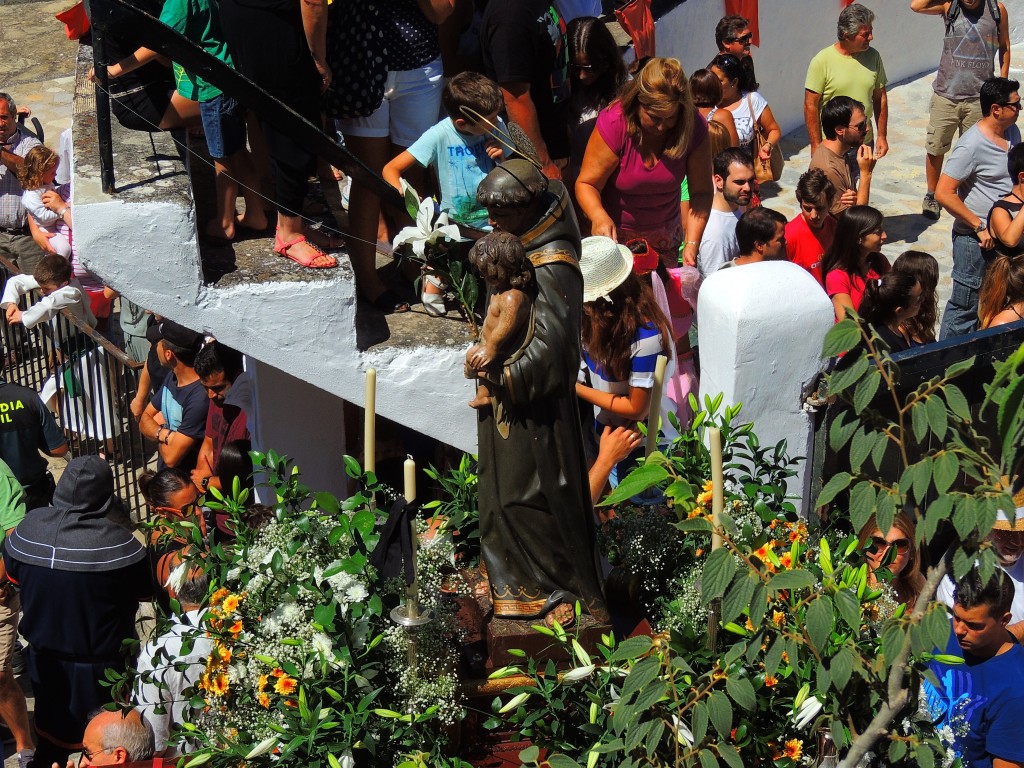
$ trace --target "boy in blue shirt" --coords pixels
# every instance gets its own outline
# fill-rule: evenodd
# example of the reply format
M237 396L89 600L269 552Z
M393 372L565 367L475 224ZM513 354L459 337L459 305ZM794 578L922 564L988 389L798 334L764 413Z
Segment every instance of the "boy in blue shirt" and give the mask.
M455 76L443 89L442 102L449 117L432 126L413 145L389 162L383 169L383 178L401 191L401 176L415 164L434 168L438 178L440 193L440 207L452 221L480 229L489 229L486 209L476 203L476 190L481 181L509 152L489 134L496 125L501 135L508 136L507 127L498 115L504 106L501 90L496 83L478 73L466 72ZM443 288L439 280L428 272L423 279L424 307L429 314L439 315L444 313ZM474 119L475 115L483 116L483 120Z

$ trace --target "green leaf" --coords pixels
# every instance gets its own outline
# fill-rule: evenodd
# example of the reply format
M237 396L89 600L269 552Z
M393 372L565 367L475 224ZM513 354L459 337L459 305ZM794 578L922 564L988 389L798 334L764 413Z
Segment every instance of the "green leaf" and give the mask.
M755 628L760 626L768 606L768 590L764 584L760 583L756 587L750 601L749 616L751 623Z
M908 747L906 741L894 740L890 742L888 750L888 759L890 764L897 764L903 759L907 752Z
M706 737L709 721L707 706L704 702L699 702L694 705L691 728L695 744L700 744Z
M916 465L913 487L913 496L918 505L923 504L926 494L931 483L932 471L932 461L930 457L926 456Z
M941 452L934 457L933 462L933 479L937 493L941 495L946 493L956 478L959 471L959 463L955 454L951 452Z
M921 402L917 402L911 410L913 433L917 442L921 443L927 435L928 429L927 414Z
M833 325L826 334L823 344L822 356L826 358L835 357L852 349L861 339L861 332L856 322L851 318L845 318L841 321Z
M833 685L840 694L843 691L849 681L852 674L854 664L853 653L849 647L843 647L833 656L829 665Z
M878 495L876 502L876 517L878 528L883 531L888 531L892 528L893 522L896 512L896 501L893 494L883 490Z
M755 573L747 571L741 571L728 590L722 602L721 615L721 621L726 622L733 621L749 605L755 589L760 582L760 580Z
M701 580L701 600L704 604L708 604L713 600L722 596L736 572L737 564L731 552L727 548L723 547L712 552L703 569Z
M865 526L874 510L876 493L870 482L863 480L854 485L850 494L850 516L854 530L859 531Z
M559 753L550 756L547 760L547 763L550 768L581 768L580 764L571 758L563 754Z
M859 420L855 418L845 420L847 416L847 412L843 411L835 418L830 427L829 436L831 448L835 451L840 451L846 444L857 430L860 424Z
M820 595L809 604L806 613L806 628L809 639L813 646L820 651L825 648L833 628L834 620L834 610L832 600L826 595Z
M647 463L639 466L623 479L616 488L599 506L606 506L620 503L661 483L669 476L665 467L657 464Z
M973 368L976 360L976 356L972 356L966 359L955 362L946 368L944 378L951 379Z
M800 570L786 570L774 574L768 584L769 589L773 595L777 595L780 590L791 590L809 587L815 583L815 578L813 574L808 571Z
M942 388L945 398L950 410L961 420L968 423L972 421L970 410L967 400L958 386L947 384Z
M832 476L820 492L817 503L817 507L822 507L834 500L836 496L847 488L854 478L847 472L839 472Z
M854 632L859 632L862 622L861 605L859 600L854 592L847 588L842 588L837 591L834 598L835 605L843 619Z
M736 704L747 710L754 710L756 707L756 698L754 688L748 679L730 676L726 680L726 691Z
M858 429L854 432L850 447L849 453L850 467L854 473L859 473L870 452L873 445L873 433L869 433L862 429Z
M861 413L869 406L876 394L881 381L881 375L877 368L873 368L864 379L861 380L857 385L854 392L853 403L856 412Z
M700 751L699 756L701 764L701 768L719 768L719 763L717 758L714 753L709 749L704 749Z
M875 438L875 444L872 450L871 457L875 468L880 470L882 465L883 460L890 441L884 434L877 434Z
M652 645L651 638L646 636L637 636L625 640L620 643L609 658L609 663L615 663L630 659L636 659L646 654L650 649Z
M922 625L932 646L940 651L944 651L948 643L951 630L951 625L944 606L938 605L929 610L922 619Z
M744 768L743 760L735 748L727 742L721 741L717 744L718 753L722 760L731 768Z
M620 696L620 701L628 701L632 696L651 683L658 676L660 669L660 662L658 658L652 656L645 658L633 667L623 683Z
M925 403L926 414L929 427L938 440L944 440L948 429L948 417L945 405L941 398L934 396L929 396Z
M718 733L724 738L729 738L732 726L733 716L733 711L732 706L726 694L720 691L713 691L710 695L707 702L708 712L711 721Z
M929 745L926 743L918 746L915 750L915 756L917 764L917 768L934 768L935 764L934 754Z
M854 385L868 372L871 365L866 356L860 358L847 368L838 369L829 376L829 393L838 395L841 394Z
M539 757L539 747L535 746L531 746L524 749L517 755L522 763L532 763L537 761Z

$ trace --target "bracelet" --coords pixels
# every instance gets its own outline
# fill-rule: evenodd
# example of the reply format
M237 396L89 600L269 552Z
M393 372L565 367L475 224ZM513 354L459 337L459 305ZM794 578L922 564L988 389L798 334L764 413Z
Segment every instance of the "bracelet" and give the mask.
M65 206L62 210L58 212L58 217L62 219L69 209L69 206Z

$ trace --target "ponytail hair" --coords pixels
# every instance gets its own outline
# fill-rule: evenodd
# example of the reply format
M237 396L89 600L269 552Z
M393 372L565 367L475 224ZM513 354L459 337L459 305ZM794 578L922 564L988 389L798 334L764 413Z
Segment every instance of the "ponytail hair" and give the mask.
M1011 256L1001 253L991 262L986 270L979 296L979 320L981 329L987 328L998 314L1009 306L1024 300L1024 255Z
M876 327L885 326L892 322L895 318L897 310L908 306L911 300L911 292L918 281L916 277L910 274L893 270L885 274L881 278L866 281L864 295L859 311L861 318L866 322Z

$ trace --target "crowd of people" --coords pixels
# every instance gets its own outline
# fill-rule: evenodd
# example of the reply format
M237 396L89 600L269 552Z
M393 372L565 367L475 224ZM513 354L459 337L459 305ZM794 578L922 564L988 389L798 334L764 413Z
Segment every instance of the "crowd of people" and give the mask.
M937 329L939 262L927 252L907 251L890 263L880 250L886 239L884 215L871 205L872 176L889 151L887 81L882 57L872 46L874 13L857 2L839 12L835 39L808 62L803 113L813 155L794 192L800 211L791 221L768 206L782 132L755 74L751 20L726 15L713 30L718 54L689 77L676 59L653 56L630 62L601 18L600 2L548 0L371 0L358 4L153 1L153 14L317 125L339 131L351 152L392 186L436 194L439 206L475 244L469 257L491 291L482 341L468 352L466 366L478 380L474 408L493 407L488 378L528 332L533 294L557 289L552 273L529 266L530 249L563 233L527 229L544 211L517 212L485 179L499 164L518 182L529 206L550 190L560 221L580 224L581 334L584 361L575 390L593 428L585 435L593 498L637 460L640 437L635 425L650 413L658 356L671 360L665 392L684 425L698 374L693 332L700 284L717 273L785 259L808 271L832 303L837 321L857 312L894 352L1024 318L1024 153L1016 123L1021 107L1019 86L1009 75L1008 13L997 0L911 0L912 11L941 17L946 29L929 111L923 217L952 219L953 291ZM37 393L0 380L0 399L13 417L0 425L0 521L8 535L0 591L0 715L13 733L20 764L43 768L79 749L91 763L135 761L188 748L168 736L185 709L165 693L185 690L204 650L197 642L179 673L137 692L138 711L89 715L110 696L100 685L105 667L124 663L120 641L132 636L139 600L178 601L177 623L132 663L153 663L196 627L209 586L201 573L180 573L187 542L158 529L144 542L118 519L109 463L97 456L74 457L56 486L40 454L63 456L67 438ZM275 233L274 253L312 269L336 267L340 242L301 215L311 179L330 170L288 132L252 117L229 95L174 62L170 74L155 51L136 46L123 28L113 35L106 70L116 118L138 129L201 128L215 166L216 209L202 228L203 237L230 242L248 231ZM156 451L156 468L140 484L153 514L192 522L208 537L231 539L225 519L203 514L203 494L251 482L248 381L241 354L210 337L147 313L121 296L119 339L127 353L146 364L130 411ZM85 327L105 330L114 296L77 258L66 152L49 150L19 128L15 100L0 92L0 252L24 273L8 281L3 295L8 361L16 362L29 329L67 308ZM939 590L953 612L954 646L973 660L960 675L993 686L995 663L1021 665L1015 639L1024 638L1024 577L1017 573L1024 533L998 522L991 538L1004 567L992 585L970 578ZM408 311L413 301L377 273L376 258L403 221L356 181L350 196L347 243L361 299L385 313ZM923 585L913 520L901 513L889 532L870 521L860 535L873 569L891 570L897 599L913 607ZM20 619L36 701L34 731L11 669ZM979 739L964 748L1012 766L1024 758L1005 738ZM419 299L429 315L446 312L443 279L426 271ZM999 692L1008 705L983 726L1003 735L1005 712L1024 713L1019 697ZM63 350L77 365L106 370L102 358L79 348ZM260 194L260 169L269 169L273 192ZM34 290L42 297L25 309L20 297Z

